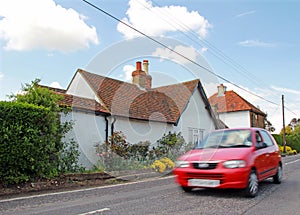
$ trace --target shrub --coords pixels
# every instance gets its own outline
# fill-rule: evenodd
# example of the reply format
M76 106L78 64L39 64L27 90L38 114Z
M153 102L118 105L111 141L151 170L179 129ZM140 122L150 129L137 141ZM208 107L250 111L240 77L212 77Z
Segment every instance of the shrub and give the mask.
M158 172L164 172L166 169L166 164L159 160L155 160L153 164L152 163L151 168Z
M166 157L162 158L158 160L155 160L151 166L151 168L158 172L165 172L166 169L173 169L175 167L175 163L170 159Z
M17 183L38 178L50 178L56 176L60 173L78 171L82 168L77 163L79 155L78 148L78 144L73 140L63 140L66 134L72 127L72 122L60 123L60 114L68 112L69 108L65 107L60 107L59 104L63 97L58 95L46 88L38 85L39 81L38 79L29 84L27 84L22 88L23 94L9 96L13 102L2 102L0 106L0 176L4 183Z
M57 165L57 154L59 149L53 140L54 139L53 135L57 133L56 120L56 115L47 108L28 104L8 102L0 102L0 176L4 183L17 183L35 178L48 177L52 177L58 174Z
M173 169L175 164L171 159L175 159L180 154L184 152L191 147L186 145L181 133L177 133L179 134L168 132L170 133L164 135L161 139L157 141L157 145L151 149L150 148L151 143L148 141L140 142L136 144L131 144L127 142L126 137L121 131L117 131L109 138L109 142L95 145L96 151L99 158L96 168L107 171L115 170L136 169L145 168L145 166L150 166L160 172L164 172L166 168Z
M292 155L297 154L297 150L293 149L289 146L286 146L286 152L288 155ZM284 146L280 146L280 149L281 153L284 153Z
M162 138L156 141L157 145L154 149L153 147L153 149L157 157L167 156L173 160L181 154L185 152L186 148L185 149L186 144L184 139L181 133L176 134L176 132L172 133L172 132L167 133L169 134L164 134Z
M151 143L149 141L141 142L143 141L139 142L140 143L130 145L129 148L128 152L130 159L133 159L139 161L147 161L148 158L149 160L149 147Z

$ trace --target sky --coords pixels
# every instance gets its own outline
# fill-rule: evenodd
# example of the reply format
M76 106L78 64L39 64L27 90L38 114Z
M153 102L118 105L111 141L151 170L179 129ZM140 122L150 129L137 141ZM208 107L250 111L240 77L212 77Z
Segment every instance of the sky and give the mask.
M131 73L135 68L135 61L149 60L149 71L153 78L153 87L199 78L204 86L207 95L209 96L216 92L216 85L223 83L228 90L233 90L266 113L269 120L276 129L274 133L279 133L283 125L282 108L282 96L284 96L285 123L288 124L292 118L300 118L300 86L298 82L300 63L300 0L192 0L97 0L25 0L0 0L0 100L7 100L7 95L19 93L23 85L39 78L44 85L66 89L78 68L124 81L131 82ZM127 26L132 26L136 31Z

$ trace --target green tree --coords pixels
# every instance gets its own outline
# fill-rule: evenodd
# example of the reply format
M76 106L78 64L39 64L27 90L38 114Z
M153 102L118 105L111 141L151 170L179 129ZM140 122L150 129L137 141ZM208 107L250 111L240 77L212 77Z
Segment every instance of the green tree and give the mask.
M285 129L285 133L286 135L290 135L293 131L291 127L290 126L286 126ZM280 134L281 135L283 135L283 129L282 127Z
M73 139L68 140L64 140L65 136L72 128L73 122L68 121L62 123L60 120L62 114L66 114L70 111L69 107L59 105L64 98L63 96L53 92L46 87L39 86L40 79L36 79L29 84L27 83L22 86L22 93L10 96L13 102L33 104L39 106L48 108L56 115L56 119L54 123L56 124L55 129L51 131L53 140L55 144L56 151L53 151L52 156L53 162L57 163L57 165L59 172L75 172L80 170L81 168L77 163L79 158L78 145Z
M287 134L286 141L288 146L293 147L291 148L297 150L297 152L300 152L300 125L296 125L298 126L295 126L293 131L288 135Z

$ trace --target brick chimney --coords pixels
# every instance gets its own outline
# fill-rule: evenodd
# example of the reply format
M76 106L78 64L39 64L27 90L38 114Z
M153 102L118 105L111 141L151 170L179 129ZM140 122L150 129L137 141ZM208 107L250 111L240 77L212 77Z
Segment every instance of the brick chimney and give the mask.
M142 88L147 89L145 90L151 89L152 85L152 78L148 73L148 64L149 66L148 60L144 60L143 63L143 69L142 71L141 64L142 64L140 61L136 62L136 70L132 72L133 84L135 84Z
M221 84L217 87L218 89L218 96L217 94L218 97L223 96L225 96L226 89L227 87L222 84Z

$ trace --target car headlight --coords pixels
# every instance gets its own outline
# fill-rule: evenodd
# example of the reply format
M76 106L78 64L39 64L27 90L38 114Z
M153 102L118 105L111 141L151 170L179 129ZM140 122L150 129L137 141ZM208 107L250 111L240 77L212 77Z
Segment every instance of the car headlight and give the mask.
M228 160L230 161L225 161L223 165L224 165L225 168L242 168L246 166L246 162L243 160Z
M180 168L185 168L189 167L189 162L187 161L179 160L175 162L175 167Z

